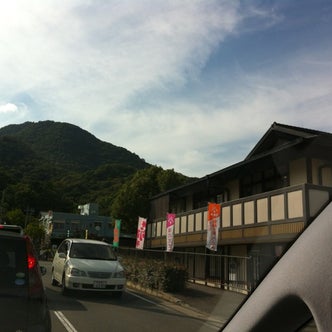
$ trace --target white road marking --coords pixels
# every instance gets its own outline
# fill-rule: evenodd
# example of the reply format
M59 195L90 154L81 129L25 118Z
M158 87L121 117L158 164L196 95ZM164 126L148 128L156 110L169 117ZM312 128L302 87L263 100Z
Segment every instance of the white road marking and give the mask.
M57 317L68 332L78 332L70 322L61 311L54 311L54 313Z
M156 302L152 302L154 301L148 300L148 299L138 295L139 294L134 293L130 291L126 290L126 292L144 301L154 305L160 305Z

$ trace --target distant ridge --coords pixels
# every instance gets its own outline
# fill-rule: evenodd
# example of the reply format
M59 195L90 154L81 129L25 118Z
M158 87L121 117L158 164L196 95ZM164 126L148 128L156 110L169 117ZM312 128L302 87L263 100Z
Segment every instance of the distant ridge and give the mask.
M0 219L12 223L23 224L28 217L23 215L28 211L32 211L37 219L39 211L55 211L77 213L77 206L86 203L99 203L99 213L106 216L112 215L122 216L136 228L136 213L146 213L149 209L149 197L176 186L182 185L192 179L172 170L164 170L158 166L148 164L137 155L123 148L100 140L88 132L72 124L50 121L41 121L9 125L0 129Z
M26 122L22 124L15 124L6 126L0 129L0 142L4 143L3 139L11 142L11 151L18 149L24 154L21 147L24 145L26 149L26 153L33 158L38 158L77 171L87 171L108 164L117 164L129 166L137 170L151 166L137 155L121 147L100 140L85 130L77 126L67 123L48 121L41 121L39 122ZM8 147L4 146L0 147L0 156L5 157L8 152Z

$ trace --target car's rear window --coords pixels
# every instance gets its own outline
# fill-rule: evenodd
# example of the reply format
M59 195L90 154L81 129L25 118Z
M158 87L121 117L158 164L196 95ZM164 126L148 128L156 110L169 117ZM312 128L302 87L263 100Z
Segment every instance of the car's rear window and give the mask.
M26 243L24 239L19 237L6 237L0 236L0 297L4 295L21 296L27 295L28 283L28 274L26 252Z
M8 232L8 231L20 234L23 234L23 230L22 227L21 227L17 225L12 225L0 224L0 231L3 231Z

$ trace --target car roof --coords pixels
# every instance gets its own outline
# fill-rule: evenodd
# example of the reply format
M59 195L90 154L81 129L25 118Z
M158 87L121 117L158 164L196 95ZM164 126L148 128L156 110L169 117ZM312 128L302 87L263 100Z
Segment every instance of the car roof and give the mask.
M23 229L22 227L18 225L4 224L0 224L0 229L1 233L4 232L13 232L21 234L23 234Z
M28 237L27 236L19 233L8 230L9 231L5 230L4 230L0 232L0 237L11 237L20 238L24 239Z
M102 241L90 239L71 238L68 238L70 239L66 239L72 242L73 243L81 243L96 244L109 245L109 244Z

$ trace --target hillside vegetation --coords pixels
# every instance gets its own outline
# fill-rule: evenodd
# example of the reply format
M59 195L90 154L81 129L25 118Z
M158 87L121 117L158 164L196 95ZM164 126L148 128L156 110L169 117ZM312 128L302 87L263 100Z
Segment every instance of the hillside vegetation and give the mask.
M0 129L0 216L3 222L14 223L26 223L28 213L37 218L40 211L56 211L77 213L77 205L92 202L99 203L100 214L123 219L125 229L133 232L137 222L137 216L148 213L150 197L159 193L190 181L191 179L173 170L164 170L160 167L150 165L137 155L123 148L100 140L88 132L72 124L49 121L29 122L17 125L10 125Z

